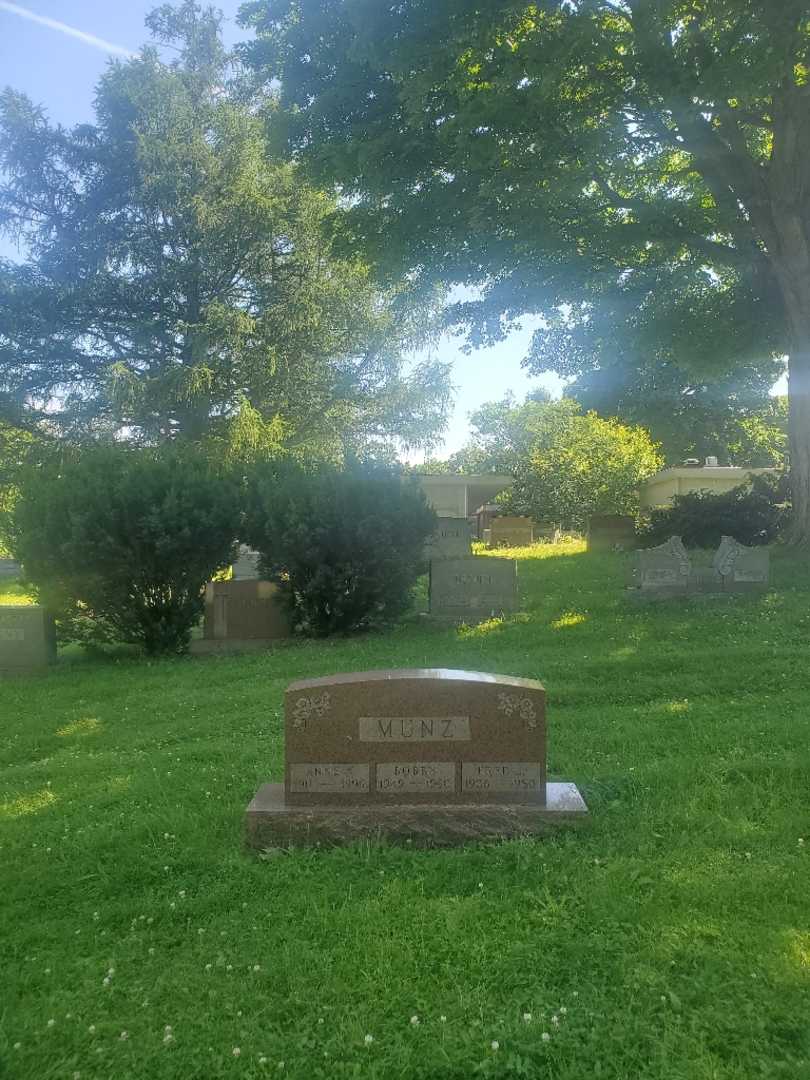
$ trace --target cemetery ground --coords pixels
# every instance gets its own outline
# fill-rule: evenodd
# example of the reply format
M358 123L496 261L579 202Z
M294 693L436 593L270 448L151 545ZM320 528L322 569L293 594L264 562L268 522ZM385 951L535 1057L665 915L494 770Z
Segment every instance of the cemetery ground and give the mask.
M0 1076L9 1080L260 1077L491 1078L726 1080L810 1077L810 662L810 575L804 559L775 550L768 593L638 606L622 596L624 558L550 546L516 550L524 612L468 630L428 626L415 615L384 635L282 645L270 654L148 663L126 655L102 661L71 655L53 673L0 682L0 828L2 980L0 995ZM431 851L369 845L252 857L242 849L243 810L260 782L282 777L282 691L291 680L349 670L403 666L444 666L536 677L548 687L549 775L576 781L593 811L590 825L546 839Z

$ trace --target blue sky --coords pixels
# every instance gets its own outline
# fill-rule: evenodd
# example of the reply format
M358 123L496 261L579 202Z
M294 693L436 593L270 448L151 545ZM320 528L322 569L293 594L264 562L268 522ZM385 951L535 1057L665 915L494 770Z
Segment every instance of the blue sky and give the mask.
M147 37L143 22L145 14L155 6L153 0L34 0L20 4L0 0L0 83L23 91L46 109L52 121L68 125L92 120L94 86L110 57L135 53ZM441 359L453 361L453 381L456 387L455 407L442 454L456 449L466 440L468 414L485 401L499 399L510 389L520 398L533 387L544 386L557 394L562 384L556 376L529 377L520 364L532 332L528 320L522 331L516 332L500 345L465 356L454 339L444 339L435 351ZM217 5L225 15L224 32L228 43L244 36L234 22L241 0L221 0ZM0 241L0 254L15 255L14 251Z

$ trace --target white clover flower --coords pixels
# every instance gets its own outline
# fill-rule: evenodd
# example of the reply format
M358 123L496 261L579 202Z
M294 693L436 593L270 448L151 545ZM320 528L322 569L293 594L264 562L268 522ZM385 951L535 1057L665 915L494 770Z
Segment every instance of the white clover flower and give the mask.
M148 951L148 955L152 956L153 955L155 954L155 948L153 947L149 947Z
M565 1015L567 1014L567 1007L563 1006L561 1006L559 1010L560 1014Z
M420 1019L418 1015L415 1014L411 1016L410 1021L411 1025L416 1026L420 1025Z
M551 1018L551 1022L555 1025L559 1025L560 1021L558 1015L554 1014Z
M94 921L98 921L100 918L100 914L98 911L94 911L92 916Z
M364 1043L367 1045L371 1045L374 1041L374 1037L370 1034L366 1034L364 1038Z
M129 1033L125 1030L120 1033L119 1040L124 1041L126 1041L129 1037Z
M227 964L229 965L226 965L226 971L229 972L233 970L233 966L231 964Z
M186 896L186 892L184 889L180 889L178 894L180 898L185 898Z
M551 1037L549 1033L544 1031L541 1035L541 1039L544 1043L549 1041Z
M47 1022L47 1025L49 1028L54 1026L56 1022L54 1018L50 1018Z
M278 1070L283 1070L285 1067L285 1062L283 1061L279 1061L277 1066Z
M170 1032L165 1033L163 1039L163 1043L167 1045L173 1042L174 1038L173 1034L169 1031Z
M92 1024L88 1026L88 1031L91 1035L96 1033L96 1025Z
M106 976L103 980L103 986L108 987L111 983L110 977Z
M20 1050L22 1045L20 1042L16 1042L15 1044L14 1042L13 1049L16 1050Z
M169 1033L173 1031L172 1026L167 1024L164 1028L164 1033Z
M439 1019L441 1023L446 1023L447 1019L446 1015L440 1015Z
M260 1056L258 1059L259 1064L262 1065L266 1065L268 1060L266 1056Z
M115 972L114 968L110 967L108 970L108 976L110 977L114 976Z
M523 1018L524 1022L529 1023L532 1021L532 1014L529 1012L524 1012L523 1014Z
M44 970L44 974L46 975L50 975L51 973L51 968L45 968Z
M232 1051L233 1056L237 1057L241 1055L241 1048L239 1047L234 1047Z
M799 846L804 846L805 841L803 837L799 837L797 842Z
M576 990L572 992L572 997L576 998L577 997L579 996L579 991Z
M208 971L212 970L212 965L211 963L207 963L205 966L205 970Z
M252 971L257 972L261 970L259 964L255 964L254 963Z
M500 1047L499 1041L495 1040L494 1039L491 1043L491 1049L494 1051L498 1051Z
M318 1020L318 1024L321 1025L325 1024L323 1023L325 1022L323 1017L320 1017Z

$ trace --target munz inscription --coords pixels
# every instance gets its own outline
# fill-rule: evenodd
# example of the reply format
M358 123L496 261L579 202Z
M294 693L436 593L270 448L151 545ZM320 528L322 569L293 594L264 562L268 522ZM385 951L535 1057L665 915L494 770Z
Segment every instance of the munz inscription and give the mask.
M435 843L548 831L549 821L583 817L588 812L574 784L546 784L545 690L538 681L497 675L444 669L396 669L344 674L292 683L285 694L285 777L283 785L266 784L260 788L247 813L248 840L255 847L284 843L341 842L368 836L410 837Z

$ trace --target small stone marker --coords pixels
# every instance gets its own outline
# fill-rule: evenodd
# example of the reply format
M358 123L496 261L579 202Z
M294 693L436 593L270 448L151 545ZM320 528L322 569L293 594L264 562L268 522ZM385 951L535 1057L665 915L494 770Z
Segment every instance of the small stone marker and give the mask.
M492 519L490 527L489 548L526 546L532 544L534 539L533 522L528 517L520 516L501 516Z
M248 844L255 848L384 837L436 844L546 832L556 824L584 818L588 810L575 784L546 782L545 689L533 680L446 669L397 669L346 674L291 683L285 695L285 784L262 784L246 813Z
M769 550L765 547L745 547L729 536L723 536L713 561L713 567L721 581L724 592L753 591L767 587L769 579Z
M291 632L289 619L280 599L277 586L270 582L257 580L210 581L206 587L203 639L191 642L190 652L196 654L263 650L277 640L289 637Z
M689 558L680 537L673 536L665 543L653 548L638 551L637 583L642 592L649 590L671 594L685 593L689 586L691 568Z
M453 518L439 517L437 523L437 528L427 545L426 556L432 561L440 559L471 556L472 526L467 518Z
M0 558L0 579L7 578L13 578L19 576L21 569L21 564L11 558Z
M637 541L634 518L624 515L593 515L588 519L587 540L587 550L597 552L631 550L637 546Z
M432 561L430 567L429 596L429 613L432 618L454 621L478 622L518 610L517 565L515 560L485 557L469 557Z
M258 580L260 576L259 571L259 567L260 553L251 549L245 545L240 545L237 559L232 565L232 580Z
M41 607L33 605L1 605L0 610L0 674L13 674L42 669L56 661L56 634L53 617Z

